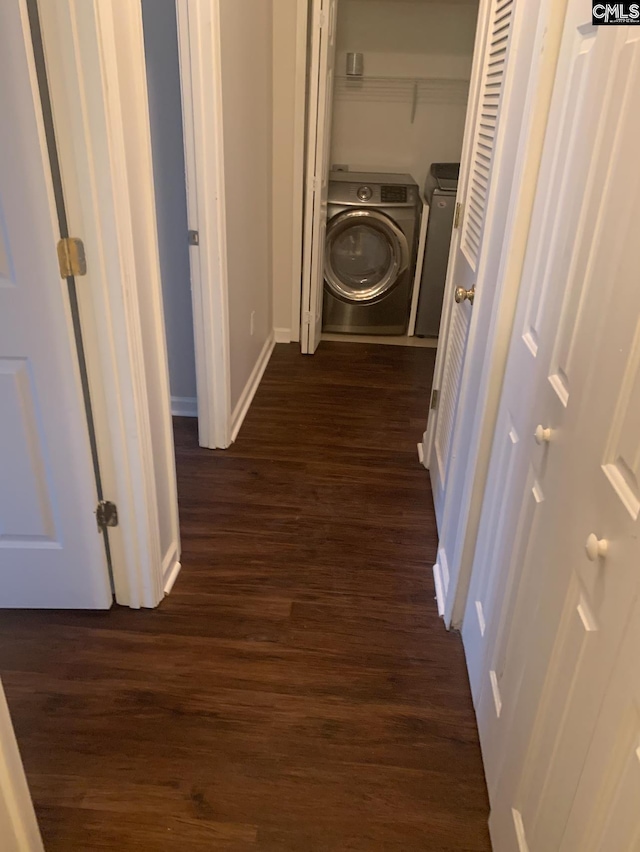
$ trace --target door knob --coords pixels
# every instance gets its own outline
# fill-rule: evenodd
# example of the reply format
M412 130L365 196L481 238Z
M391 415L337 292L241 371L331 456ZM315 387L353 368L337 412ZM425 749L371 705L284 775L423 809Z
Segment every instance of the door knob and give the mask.
M603 558L606 556L608 549L608 542L605 538L599 540L595 534L591 533L586 540L585 547L588 559L593 562L597 561L598 558Z
M538 425L535 431L534 436L537 444L541 445L545 443L549 443L551 439L552 430L550 428L546 428L541 425Z
M463 287L458 287L455 289L454 296L455 302L459 304L467 300L472 304L473 304L475 293L475 285L470 289L468 290Z

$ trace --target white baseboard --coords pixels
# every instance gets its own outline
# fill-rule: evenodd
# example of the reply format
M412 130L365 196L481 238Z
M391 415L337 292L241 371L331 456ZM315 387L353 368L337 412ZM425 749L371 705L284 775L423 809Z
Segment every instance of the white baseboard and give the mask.
M429 470L429 461L428 452L429 448L428 441L428 435L426 430L423 435L421 444L419 444L418 454L421 463L426 470Z
M443 618L445 610L445 598L440 565L436 562L433 567L433 571L436 595L436 599L439 616Z
M290 328L274 328L275 343L288 343L292 342L292 334Z
M164 590L165 596L170 593L181 569L181 565L179 558L178 546L174 544L164 557L162 569Z
M171 396L171 411L173 416L198 417L197 402L197 397L179 397Z
M364 343L380 345L389 345L420 348L437 348L438 343L437 339L403 335L380 335L346 334L340 333L322 332L321 337L321 341L327 341L347 343Z
M232 416L231 442L235 441L259 385L272 353L275 345L275 334L273 331L266 341L239 400L234 409Z

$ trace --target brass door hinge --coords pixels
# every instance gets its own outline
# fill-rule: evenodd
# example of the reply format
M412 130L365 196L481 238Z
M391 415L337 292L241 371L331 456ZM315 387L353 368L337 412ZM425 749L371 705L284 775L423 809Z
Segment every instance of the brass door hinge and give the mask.
M83 242L78 238L67 237L60 240L57 245L57 251L59 263L60 275L64 278L86 275L87 269L85 253Z
M462 219L462 213L463 207L462 203L458 202L456 204L454 218L453 228L456 229L460 227Z
M431 395L430 407L432 410L436 409L438 404L439 390L437 389L433 389Z
M116 504L112 502L103 500L98 503L96 509L96 519L99 531L106 530L107 527L113 527L118 526L118 514Z

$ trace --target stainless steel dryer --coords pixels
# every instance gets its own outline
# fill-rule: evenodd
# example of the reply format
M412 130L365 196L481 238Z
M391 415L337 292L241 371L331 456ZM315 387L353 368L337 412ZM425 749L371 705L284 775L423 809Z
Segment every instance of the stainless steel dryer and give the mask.
M345 333L403 335L407 328L419 230L420 206L417 183L408 174L377 174L346 172L331 172L328 193L328 217L325 245L323 331Z

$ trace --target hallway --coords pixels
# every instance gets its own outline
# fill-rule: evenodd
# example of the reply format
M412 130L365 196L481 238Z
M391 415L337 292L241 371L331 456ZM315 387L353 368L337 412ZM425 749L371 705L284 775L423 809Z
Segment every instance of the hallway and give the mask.
M461 640L446 632L436 610L431 570L437 541L428 475L417 461L416 444L424 430L435 349L324 342L313 358L301 356L297 344L277 346L237 442L227 451L214 453L197 447L196 420L178 419L175 426L183 552L181 573L171 594L155 612L116 608L109 613L7 612L0 613L0 668L47 852L114 850L121 852L241 852L366 852L483 852L490 849L487 827L488 804Z

